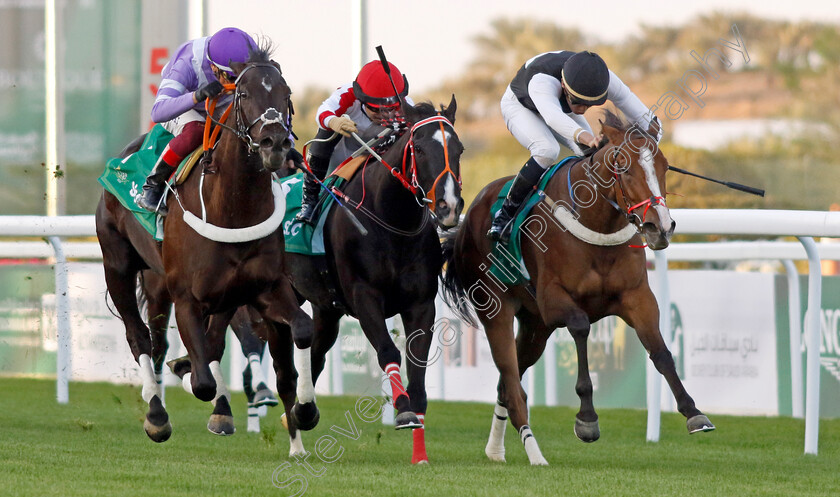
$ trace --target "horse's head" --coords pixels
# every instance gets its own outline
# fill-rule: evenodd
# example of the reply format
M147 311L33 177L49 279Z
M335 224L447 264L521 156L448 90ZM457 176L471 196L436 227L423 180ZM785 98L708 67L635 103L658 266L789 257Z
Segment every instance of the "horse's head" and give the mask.
M453 94L449 105L437 112L432 104L422 103L414 106L402 101L402 111L411 127L409 139L404 156L406 161L411 161L411 173L416 183L425 193L425 197L441 226L447 228L457 225L464 203L461 192L460 158L464 149L454 129L456 100Z
M293 110L290 96L291 91L282 75L280 65L270 59L268 47L250 53L248 63L233 63L232 67L237 75L235 86L234 109L236 116L236 133L246 142L250 152L259 152L263 168L273 172L284 166L287 154L292 147L291 132L291 117Z
M660 250L667 247L675 228L675 223L671 217L665 201L666 188L665 177L668 167L667 160L658 148L656 141L652 137L658 136L654 130L642 131L637 126L623 127L616 117L608 113L607 122L603 124L603 131L609 142L596 157L607 165L615 181L614 187L617 202L628 218L645 238L647 245L654 250Z

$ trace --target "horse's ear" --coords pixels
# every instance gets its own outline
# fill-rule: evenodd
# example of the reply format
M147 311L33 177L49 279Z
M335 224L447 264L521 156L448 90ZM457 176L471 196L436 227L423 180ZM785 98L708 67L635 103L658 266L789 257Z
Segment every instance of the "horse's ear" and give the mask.
M231 62L231 67L236 75L239 75L245 67L246 65L245 63L235 62Z
M447 118L450 122L454 124L457 105L456 99L454 94L452 94L451 100L449 104L446 108L442 109L443 116Z
M400 97L400 105L402 113L405 117L407 121L411 123L415 123L419 120L419 116L415 108L404 99L405 98Z
M279 63L273 60L270 61L270 62L272 66L274 66L282 76L282 71L281 67Z
M608 138L611 143L616 144L621 144L624 138L621 131L607 124L604 121L600 120L599 121L602 127L602 132L604 136Z

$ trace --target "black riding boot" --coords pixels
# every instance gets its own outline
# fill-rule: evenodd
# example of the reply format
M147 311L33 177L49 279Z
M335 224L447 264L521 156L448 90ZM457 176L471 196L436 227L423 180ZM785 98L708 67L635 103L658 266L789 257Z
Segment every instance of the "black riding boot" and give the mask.
M489 230L486 235L489 239L506 244L509 238L512 225L511 221L521 204L538 183L545 170L532 157L525 164L516 176L500 210L495 217Z
M167 213L166 207L162 205L158 208L165 191L167 180L176 168L169 165L159 158L158 161L151 172L147 177L146 181L142 189L142 196L136 200L136 204L140 207L151 212L157 212L164 217Z
M300 212L296 215L296 219L302 222L310 225L314 225L316 220L315 218L316 208L321 190L321 186L316 181L311 174L305 174L304 179L302 204ZM330 159L322 157L310 156L309 163L312 172L319 180L323 181L328 168Z

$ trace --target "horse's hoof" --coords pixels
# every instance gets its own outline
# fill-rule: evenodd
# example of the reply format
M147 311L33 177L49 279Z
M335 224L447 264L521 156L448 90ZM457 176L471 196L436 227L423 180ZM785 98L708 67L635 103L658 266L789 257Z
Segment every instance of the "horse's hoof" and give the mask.
M191 370L191 361L188 355L186 356L180 357L166 362L166 365L170 368L171 372L179 378L183 378L184 374L185 374Z
M144 421L144 429L148 437L153 441L157 443L161 443L166 441L170 438L172 431L172 427L168 420L161 426L153 424L147 417Z
M711 422L706 416L702 414L697 415L693 416L687 420L687 428L690 434L701 432L705 432L714 430L715 426Z
M503 447L501 450L493 449L492 450L489 446L485 448L485 453L488 458L492 461L497 462L502 462L502 463L506 462L505 455L505 451Z
M284 429L288 430L289 426L288 425L288 419L285 413L281 415L281 423L284 428Z
M255 393L253 403L252 401L253 406L258 407L265 405L266 406L277 406L279 403L278 399L274 396L273 392L263 384L261 382L260 386L261 388Z
M398 413L395 419L395 430L407 429L420 428L424 426L420 421L416 414L410 411L403 411L405 412Z
M296 403L291 410L290 414L295 423L295 425L299 430L306 431L314 429L317 425L320 418L320 414L315 402L303 403L305 404Z
M578 439L586 443L596 442L600 437L599 425L597 420L589 422L580 420L576 417L574 429L574 432Z
M233 421L233 416L217 414L212 414L208 422L207 427L209 431L217 435L226 436L235 434L235 427Z
M170 438L172 432L172 428L169 419L168 414L163 406L162 402L158 396L154 395L149 402L149 409L144 421L144 430L151 440L157 443L164 442Z

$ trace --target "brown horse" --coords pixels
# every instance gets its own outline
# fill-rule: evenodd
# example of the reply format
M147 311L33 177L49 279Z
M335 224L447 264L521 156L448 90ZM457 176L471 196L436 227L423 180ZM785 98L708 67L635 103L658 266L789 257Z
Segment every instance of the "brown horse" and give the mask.
M173 206L164 224L164 241L159 245L113 195L105 191L97 209L96 222L109 293L126 326L126 334L134 356L140 366L144 385L142 395L150 407L144 426L151 439L163 442L172 431L154 377L153 355L158 362L159 346L153 352L151 336L138 311L135 287L138 271L149 268L165 276L167 290L173 301L179 333L191 359L191 370L183 376L185 388L203 401L213 401L215 408L209 427L214 433L229 434L233 432L228 392L222 378L219 363L224 347L224 330L238 307L250 304L272 327L268 340L277 374L277 388L289 416L289 431L295 453L303 450L296 428L309 429L317 423L318 415L310 376L309 351L313 332L312 321L300 308L285 271L282 232L276 229L282 219L284 204L282 192L272 179L272 173L283 166L291 146L291 92L277 64L270 59L267 47L251 53L247 63L232 65L237 75L231 116L234 123L224 128L209 161L174 190ZM297 366L304 374L299 384L292 360L293 350ZM296 386L300 404L294 404Z
M691 433L715 429L707 417L699 411L681 383L659 328L659 309L648 283L642 237L654 251L666 248L675 226L665 203L665 175L669 163L649 135L634 128L627 129L611 114L602 128L608 142L586 157L572 160L550 179L544 191L546 196L523 223L522 255L531 283L509 288L488 271L493 243L484 236L490 224L490 208L508 178L497 180L485 187L470 208L456 236L444 244L447 270L443 279L447 301L466 320L474 322L468 300L485 329L500 376L494 419L485 453L491 460L504 461L504 431L508 414L520 436L532 465L546 464L528 423L526 395L520 383L523 373L541 357L549 337L556 328L567 327L576 344L578 364L577 392L581 407L576 417L575 433L584 443L597 440L600 434L592 397L593 388L588 369L587 342L591 323L610 315L617 315L633 327L657 370L666 378ZM519 321L519 332L515 340L512 327L514 317Z

